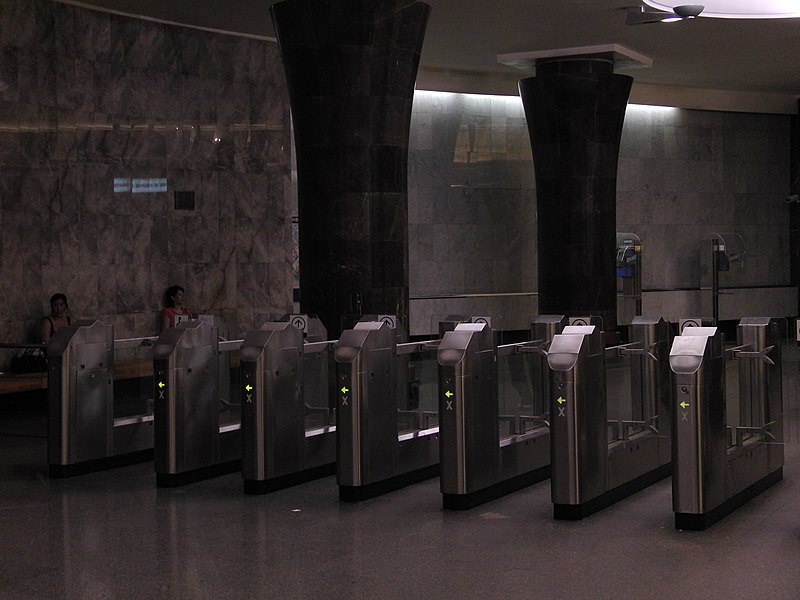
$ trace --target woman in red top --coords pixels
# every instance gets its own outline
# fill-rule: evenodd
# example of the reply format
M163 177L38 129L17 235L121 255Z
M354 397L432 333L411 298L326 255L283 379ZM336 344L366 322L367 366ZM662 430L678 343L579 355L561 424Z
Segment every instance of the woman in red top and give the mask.
M175 327L176 315L191 315L191 309L184 305L185 295L185 289L178 285L173 285L166 290L164 296L164 303L165 307L162 310L162 330Z

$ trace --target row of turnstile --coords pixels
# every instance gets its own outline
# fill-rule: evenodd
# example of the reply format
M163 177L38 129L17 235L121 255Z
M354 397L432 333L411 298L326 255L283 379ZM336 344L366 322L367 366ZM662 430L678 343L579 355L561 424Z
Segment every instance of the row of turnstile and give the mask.
M550 476L555 518L577 520L671 474L676 528L701 530L783 477L781 322L770 318L743 319L738 326L736 346L726 347L718 327L685 328L673 341L669 324L659 318L637 317L628 330L627 343L606 347L598 325L571 325L564 316L541 316L532 324L530 340L502 345L487 323L443 322L439 339L404 343L386 322L366 320L343 332L338 340L327 340L319 320L303 317L304 331L290 322L270 323L237 341L220 341L215 328L201 322L184 323L153 338L114 341L112 328L97 322L79 322L56 333L49 346L49 411L48 456L51 476L61 477L154 456L157 486L175 486L218 474L241 470L245 493L261 493L336 472L340 500L361 500L438 474L445 509L466 509ZM115 353L150 357L153 375L142 378L151 393L138 408L118 413ZM738 365L733 377L725 363Z

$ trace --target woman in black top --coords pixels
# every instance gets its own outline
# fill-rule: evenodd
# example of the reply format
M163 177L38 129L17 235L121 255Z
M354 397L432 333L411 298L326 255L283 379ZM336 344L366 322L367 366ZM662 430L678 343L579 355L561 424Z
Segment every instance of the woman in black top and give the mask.
M47 344L52 336L57 330L70 325L70 318L66 313L68 309L68 304L67 297L62 293L56 293L50 298L51 314L41 320L41 340L43 344Z

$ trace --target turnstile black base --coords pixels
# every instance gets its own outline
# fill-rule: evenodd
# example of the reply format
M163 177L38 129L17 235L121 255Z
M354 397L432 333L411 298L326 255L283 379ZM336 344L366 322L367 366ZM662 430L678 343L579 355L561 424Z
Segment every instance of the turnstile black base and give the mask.
M361 486L339 486L339 501L356 502L376 497L392 491L397 490L415 483L439 476L439 465L435 464L427 467L395 476L385 480Z
M265 480L244 480L244 494L261 495L283 489L311 481L317 479L336 474L336 462L331 463L290 474Z
M180 473L172 474L156 473L156 483L157 487L176 487L199 481L232 473L241 469L241 459L231 461Z
M467 494L442 494L442 504L444 510L468 510L482 504L509 494L549 478L550 474L550 464L540 468L497 483L477 491Z
M134 452L84 461L77 463L62 465L49 464L49 476L52 478L67 478L118 467L125 466L141 462L152 461L154 456L154 450L151 448Z
M670 475L672 471L671 463L667 463L632 480L583 503L574 505L560 504L554 504L554 518L558 520L580 520L633 494Z
M704 530L723 518L783 479L783 466L730 498L712 510L705 513L675 513L675 528L679 530Z

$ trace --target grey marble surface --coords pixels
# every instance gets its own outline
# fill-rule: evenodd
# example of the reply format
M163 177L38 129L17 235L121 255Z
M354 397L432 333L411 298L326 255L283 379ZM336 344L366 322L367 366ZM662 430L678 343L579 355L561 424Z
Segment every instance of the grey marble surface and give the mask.
M114 322L120 336L153 334L157 326L161 292L173 282L186 286L192 308L223 315L232 335L291 309L293 195L288 99L277 44L113 16L44 0L3 0L0 4L0 115L0 330L4 339L31 340L52 292L67 292L73 315ZM636 232L644 242L644 289L695 288L706 284L705 247L712 232L739 232L748 251L743 263L725 274L724 286L784 286L790 284L789 248L790 124L789 117L628 106L622 138L617 189L617 230ZM520 99L416 91L411 121L408 183L410 296L415 297L475 293L536 292L536 195L530 146ZM168 178L168 191L148 194L113 193L113 178ZM196 211L174 211L172 191L195 190ZM748 306L726 297L726 309L743 316Z
M231 336L262 324L252 319L288 313L291 307L291 246L290 126L287 96L277 43L229 36L101 13L45 0L4 0L0 5L0 64L2 123L0 130L0 266L0 329L3 339L30 340L53 292L67 293L73 317L98 318L115 325L117 337L154 334L163 289L175 282L186 287L191 308L219 316ZM146 193L114 192L114 179L166 179L166 190ZM174 209L173 191L194 191L195 210Z
M621 142L617 190L617 230L638 233L643 243L643 287L647 290L678 290L711 285L707 247L713 233L734 232L741 236L746 253L743 260L721 275L721 286L789 286L789 207L783 202L789 190L789 118L781 115L757 115L671 109L629 105ZM412 118L409 185L410 282L413 323L428 323L431 315L420 313L427 305L421 298L463 294L537 291L536 196L530 145L519 99L417 91ZM681 306L689 311L701 309L700 292L676 291L649 297L648 304L675 313ZM725 312L731 319L746 315L753 301L746 293L725 297ZM786 312L786 302L765 290L758 306ZM498 301L483 308L505 315L509 309ZM494 143L499 129L506 145Z

